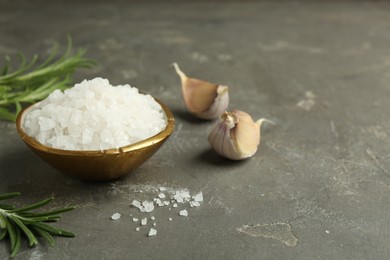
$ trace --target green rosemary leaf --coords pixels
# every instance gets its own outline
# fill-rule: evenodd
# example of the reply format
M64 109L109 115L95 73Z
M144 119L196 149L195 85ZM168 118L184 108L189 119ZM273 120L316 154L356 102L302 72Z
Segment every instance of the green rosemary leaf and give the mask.
M38 241L35 236L25 224L17 217L11 216L13 217L10 217L12 221L18 225L19 227L24 233L27 237L29 241L29 245L32 246L38 244Z
M0 194L0 200L4 200L12 198L19 196L20 196L20 193L18 192L12 192L10 193Z
M15 228L10 222L7 218L6 216L5 218L6 223L8 234L9 232L10 244L10 248L12 253L13 251L13 250L15 247L17 241L17 236Z
M15 206L11 205L4 204L0 204L0 208L6 210L11 210L15 209Z
M15 235L15 244L13 248L12 246L11 253L11 257L13 257L17 254L20 249L21 245L21 233L19 229L17 229Z
M54 198L52 197L49 198L41 201L25 207L10 211L10 212L15 213L19 213L35 209L43 206L51 202Z
M7 56L9 55L5 56L5 64L3 68L2 67L2 71L1 75L6 75L8 72L11 60L9 56Z
M59 219L61 217L57 216L53 216L39 217L27 217L21 214L18 215L20 219L21 220L25 223L28 224L36 222L46 222L55 220L55 221Z
M7 234L7 229L3 229L2 231L0 228L1 233L0 234L0 241L4 239L5 239L5 238Z
M35 227L31 227L34 232L38 234L38 235L46 240L49 244L49 245L53 247L55 245L55 241L53 237L50 233L46 231Z
M75 209L77 207L72 206L68 206L70 207L67 207L56 209L42 213L30 213L29 217L42 217L51 216L66 212L70 211ZM24 213L23 216L25 216ZM61 217L60 215L59 217Z
M1 213L0 216L0 229L6 229L6 225L7 227L6 223L5 216L4 217Z
M20 103L21 102L15 102L16 111L15 112L16 115L19 114L19 113L22 109L22 107Z
M74 233L60 229L60 228L53 227L49 225L42 223L31 223L31 225L35 227L46 231L50 233L51 234L59 236L69 237L73 237L75 236Z

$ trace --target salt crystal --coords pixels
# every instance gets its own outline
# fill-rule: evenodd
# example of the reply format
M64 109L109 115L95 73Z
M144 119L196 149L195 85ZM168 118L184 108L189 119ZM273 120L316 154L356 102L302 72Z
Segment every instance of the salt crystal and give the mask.
M199 207L200 205L201 204L197 201L190 201L190 206L193 207Z
M136 222L140 219L137 218L133 218L133 221Z
M149 201L145 201L143 202L144 210L143 212L148 212L148 213L153 211L154 209L154 207L153 202Z
M147 223L147 218L146 217L141 220L141 225L145 226Z
M141 204L139 201L135 200L134 199L131 205L138 208L141 212L150 212L154 210L154 205L152 201L143 201Z
M161 192L166 191L166 188L164 187L160 187L159 189Z
M96 78L91 80L86 80L63 92L55 91L29 111L22 122L22 126L28 135L34 138L44 145L67 150L101 150L125 146L148 138L155 135L164 129L167 123L161 106L149 95L139 93L138 89L133 88L129 85L117 86L112 86L107 79Z
M156 226L158 224L154 223L153 222L153 226Z
M167 219L170 221L172 221L172 218Z
M136 229L134 230L139 231L140 229L140 227L136 227Z
M161 199L164 199L166 197L164 193L161 193L157 196Z
M174 197L177 202L179 203L183 203L184 201L182 197L178 195L174 195L176 196Z
M111 217L112 220L118 220L121 216L121 214L119 213L114 213Z
M151 228L148 234L149 237L156 236L157 234L157 230L153 228Z
M131 205L140 209L142 206L140 202L136 200L133 200L132 204Z
M163 201L163 204L167 206L168 205L171 203L168 201Z
M188 211L186 210L181 210L179 213L180 216L188 216Z
M185 201L189 201L191 198L191 196L188 190L178 190L174 193L176 194L172 197L177 201L175 202L182 203Z
M155 217L153 216L150 217L151 220L155 220Z
M194 200L197 202L203 202L203 194L204 193L200 192L199 193L195 195Z
M174 209L175 208L179 206L175 203L176 204L173 204Z

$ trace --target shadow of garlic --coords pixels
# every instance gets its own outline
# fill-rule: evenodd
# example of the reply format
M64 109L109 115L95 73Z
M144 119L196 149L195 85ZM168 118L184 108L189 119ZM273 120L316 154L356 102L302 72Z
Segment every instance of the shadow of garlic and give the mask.
M211 120L217 118L227 109L229 101L228 87L193 78L187 77L183 71L181 71L177 63L174 63L173 65L175 69L181 80L183 98L187 108L193 115L201 119Z
M212 129L209 135L208 140L213 149L221 156L233 160L242 160L253 156L256 152L260 143L260 132L262 123L267 122L274 124L272 121L262 118L255 122L250 115L242 111L234 110L231 112L224 112L220 117L219 121Z

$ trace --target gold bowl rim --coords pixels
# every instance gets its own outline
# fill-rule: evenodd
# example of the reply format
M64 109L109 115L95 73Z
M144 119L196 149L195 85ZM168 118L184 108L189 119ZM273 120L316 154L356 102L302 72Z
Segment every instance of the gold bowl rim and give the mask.
M18 115L16 121L16 127L19 135L25 143L35 149L43 152L60 155L75 156L82 156L97 157L105 155L116 155L130 152L134 151L151 146L165 139L171 135L174 129L175 125L175 121L172 113L166 105L156 98L154 99L161 107L165 114L167 120L167 124L165 129L153 136L133 144L128 145L120 147L101 150L65 150L47 146L40 143L34 138L27 135L22 126L22 120L24 119L25 113L31 109L35 106L37 106L40 102L35 103L23 109Z

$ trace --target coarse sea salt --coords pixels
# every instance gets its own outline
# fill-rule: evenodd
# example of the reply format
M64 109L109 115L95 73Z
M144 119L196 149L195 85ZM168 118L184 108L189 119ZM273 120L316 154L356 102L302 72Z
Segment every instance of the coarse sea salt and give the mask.
M167 124L165 116L161 107L150 95L141 94L137 89L128 85L112 86L107 79L96 78L91 80L86 80L63 92L56 90L26 114L23 124L23 128L29 136L33 137L39 142L48 146L66 150L101 150L125 146L148 138L162 131Z
M121 216L121 214L119 213L114 213L111 217L112 220L118 220Z
M142 212L152 212L154 209L154 205L153 201L143 201L142 203L134 199L131 205L137 208Z
M188 216L188 211L184 209L185 210L181 210L179 213L180 216Z
M158 235L157 234L157 230L153 228L151 228L148 234L149 237L154 236Z

